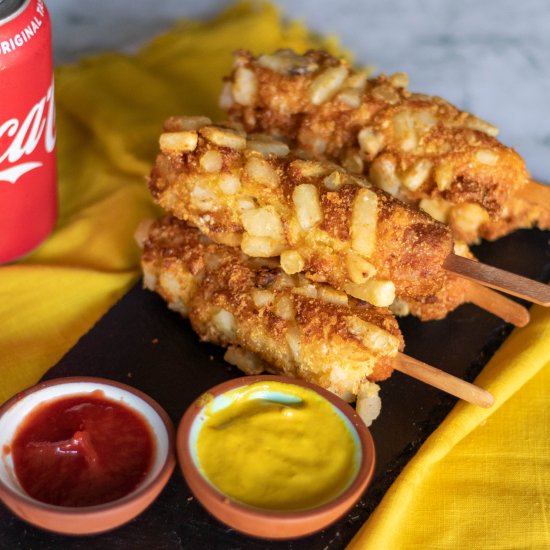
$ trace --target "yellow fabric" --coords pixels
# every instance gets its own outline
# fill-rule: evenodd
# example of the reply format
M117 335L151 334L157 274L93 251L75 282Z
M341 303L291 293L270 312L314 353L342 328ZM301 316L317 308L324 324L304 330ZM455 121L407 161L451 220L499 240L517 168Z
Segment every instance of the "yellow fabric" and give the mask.
M478 378L477 383L491 392L495 398L495 405L487 410L461 402L429 438L391 487L378 507L349 546L348 550L373 549L510 549L515 548L550 549L550 409L547 404L550 393L550 311L535 306L531 312L531 322L526 328L516 329L494 356Z
M284 24L277 10L267 3L243 2L232 7L209 22L183 21L134 55L112 53L83 61L77 65L56 68L56 87L60 214L55 230L49 239L28 257L0 269L0 404L18 391L35 383L139 278L139 251L133 240L133 233L140 220L156 215L145 181L154 160L162 123L167 116L177 114L204 114L220 120L223 115L216 105L222 77L230 73L233 51L242 47L260 53L287 46L301 51L313 47L335 48L333 41L312 36L302 24L294 23Z
M240 3L210 22L181 22L170 32L157 39L135 55L109 54L56 70L60 211L56 232L36 251L19 262L0 267L0 402L37 381L139 277L138 260L139 252L133 241L134 228L141 219L156 214L144 182L154 158L162 119L171 114L204 114L219 119L217 104L221 76L229 71L232 51L242 46L257 52L292 46L298 50L321 45L334 51L337 45L311 36L302 24L283 24L277 11L268 4ZM514 333L480 376L479 382L496 396L496 405L488 411L460 403L412 460L351 545L350 549L449 548L549 548L550 442L550 413L545 401L550 389L550 314L536 307L531 325Z

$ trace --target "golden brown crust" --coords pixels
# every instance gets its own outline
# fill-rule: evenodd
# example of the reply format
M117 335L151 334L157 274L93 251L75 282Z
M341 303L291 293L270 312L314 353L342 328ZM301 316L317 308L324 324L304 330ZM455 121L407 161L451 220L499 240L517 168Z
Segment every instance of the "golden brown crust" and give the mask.
M301 56L284 51L268 56L255 57L243 50L236 53L234 70L226 80L224 106L231 120L241 122L248 132L263 132L288 139L293 146L306 150L315 157L333 160L352 170L370 175L374 183L402 199L417 204L423 199L443 199L452 205L470 203L480 205L488 214L487 219L473 231L462 232L461 224L451 225L458 239L475 242L481 238L493 238L518 227L528 227L540 221L544 223L544 213L534 208L512 209L511 205L529 178L524 162L516 152L495 139L496 128L472 115L459 110L441 98L412 93L406 89L405 75L381 76L367 80L345 62L320 51L310 51ZM244 70L249 71L249 94L233 94ZM324 95L317 92L321 82L328 91ZM335 82L334 70L341 70L340 81ZM302 67L301 71L293 71L294 66Z
M467 296L468 280L449 274L444 285L440 291L434 295L423 297L415 301L408 301L410 313L424 321L444 319L447 314L466 302Z
M441 287L445 274L442 264L452 249L452 236L447 228L424 213L403 204L390 195L372 186L365 180L346 173L342 168L326 162L304 161L291 154L283 156L261 153L251 147L256 138L215 126L207 126L195 132L196 142L191 150L164 150L158 157L149 182L153 197L168 212L194 225L216 242L240 247L247 252L245 238L258 236L243 227L243 216L250 211L269 211L275 228L280 226L280 234L275 230L264 235L272 240L272 251L254 255L277 256L286 249L298 252L304 263L301 270L315 281L328 283L343 291L351 281L346 261L348 253L356 251L374 267L376 274L372 278L393 283L398 296L408 299L435 294ZM356 203L370 198L376 202L371 236L366 225L353 234L354 216L361 218L360 204L356 213ZM319 204L310 227L300 216L296 195L297 191L309 193L303 202L306 210ZM376 245L369 253L358 241L370 236L375 239ZM204 160L207 154L209 161L214 154L218 160L211 172L204 170ZM212 139L220 143L233 138L235 148L214 143Z
M466 279L447 272L445 277L445 281L441 289L433 295L422 297L416 300L410 300L407 304L407 312L419 318L424 321L443 319L449 313L468 300L468 291L471 283ZM454 249L455 254L477 261L477 260L465 243L456 243Z
M479 227L479 236L484 239L490 240L494 240L506 235L515 230L520 229L529 229L536 226L542 230L546 230L550 229L550 205L538 204L534 204L524 199L520 196L515 196L504 204L500 216L495 220L490 220Z
M375 308L336 292L326 285L314 284L301 275L287 276L273 261L248 258L237 249L213 243L185 223L170 216L155 222L149 229L142 256L145 286L159 293L171 307L189 318L194 329L202 339L224 346L234 346L261 358L263 366L275 371L307 379L349 398L355 395L362 380L383 380L391 374L393 357L403 348L403 340L395 318L387 309Z

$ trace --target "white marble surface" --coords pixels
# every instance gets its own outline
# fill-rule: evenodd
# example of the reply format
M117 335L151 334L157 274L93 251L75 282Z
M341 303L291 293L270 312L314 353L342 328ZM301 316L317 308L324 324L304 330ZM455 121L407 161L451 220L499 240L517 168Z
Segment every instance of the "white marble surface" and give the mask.
M304 20L313 30L338 35L343 45L353 51L358 62L373 64L382 72L404 71L410 73L411 90L440 95L460 107L471 111L501 127L500 140L518 150L524 157L535 179L550 181L550 2L546 0L407 0L344 0L325 4L317 0L278 0L278 4L288 18ZM55 63L72 62L85 55L106 50L130 51L170 26L179 17L206 18L233 2L225 0L145 0L96 0L89 2L70 0L46 0L52 18Z

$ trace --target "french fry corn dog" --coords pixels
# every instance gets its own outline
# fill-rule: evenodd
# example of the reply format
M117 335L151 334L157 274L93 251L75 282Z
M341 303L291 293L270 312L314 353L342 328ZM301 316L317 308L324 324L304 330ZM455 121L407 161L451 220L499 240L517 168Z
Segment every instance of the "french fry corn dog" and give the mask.
M469 243L478 242L480 238L495 239L518 228L538 226L550 229L550 207L542 202L535 204L522 195L529 183L529 175L521 156L495 139L498 128L472 115L459 110L441 98L407 91L408 77L402 73L369 79L366 72L355 71L346 62L321 51L309 51L301 57L289 50L281 50L271 55L254 56L248 51L237 51L232 75L226 80L220 100L221 107L226 110L231 120L241 122L248 132L261 132L287 139L292 147L300 148L316 158L325 158L340 163L350 172L367 174L373 183L402 200L415 204L437 219L450 225L457 239Z
M367 305L323 284L313 283L300 274L289 276L273 260L248 258L239 249L213 243L194 228L172 217L165 217L139 229L137 238L143 248L142 261L145 287L157 292L168 302L169 307L187 317L202 340L228 347L225 359L248 374L257 374L265 370L301 378L317 384L349 400L354 400L358 393L376 395L377 387L366 382L383 380L391 375L394 361L404 344L396 320L388 310Z
M229 347L224 358L248 374L256 374L264 370L304 378L322 386L349 400L356 400L356 410L368 426L380 411L379 386L373 382L387 379L395 369L471 403L485 407L491 406L494 398L483 389L401 353L403 340L396 322L388 310L364 304L324 284L313 283L300 274L288 276L274 260L250 258L237 249L213 243L196 229L171 216L156 221L146 220L138 228L134 237L143 250L142 261L144 286L159 293L168 303L170 308L189 318L193 327L203 339Z
M154 199L169 213L188 221L216 242L239 247L248 255L255 257L279 257L282 268L288 274L303 272L312 280L326 283L355 297L381 307L390 306L396 296L404 300L413 300L435 295L442 288L447 276L443 263L453 249L453 239L448 227L415 208L405 205L359 176L348 175L341 167L327 162L302 160L292 155L284 144L262 136L247 139L245 135L229 128L204 124L204 120L169 119L160 140L160 150L149 184Z
M425 320L441 318L469 298L472 285L436 266L450 237L448 228L424 214L401 203L383 191L369 188L370 184L363 178L346 174L342 168L327 162L305 161L293 157L284 143L257 135L247 141L244 134L223 126L214 126L204 117L173 117L166 122L166 132L160 137L161 151L150 180L150 188L157 201L177 217L188 220L218 242L242 248L248 255L262 257L279 256L283 269L290 274L304 270L311 279L332 284L354 296L380 307L389 306L395 297L395 283L388 276L396 277L401 294L397 303L399 314L404 314L406 309ZM502 297L496 299L488 291L476 294L475 303L483 308L488 298L492 304L489 311L518 326L523 326L528 318L527 310ZM466 246L455 243L455 251L468 258L472 257ZM417 302L404 307L403 300Z

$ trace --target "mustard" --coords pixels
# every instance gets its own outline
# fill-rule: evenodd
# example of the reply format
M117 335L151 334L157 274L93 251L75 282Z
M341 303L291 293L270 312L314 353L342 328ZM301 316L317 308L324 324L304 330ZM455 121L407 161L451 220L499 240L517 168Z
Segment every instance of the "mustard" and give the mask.
M196 454L199 468L210 483L229 498L258 508L282 511L311 509L334 499L349 486L358 472L360 460L360 446L356 433L347 419L323 397L309 389L286 383L266 381L235 389L206 405L203 415L203 422L196 440Z

